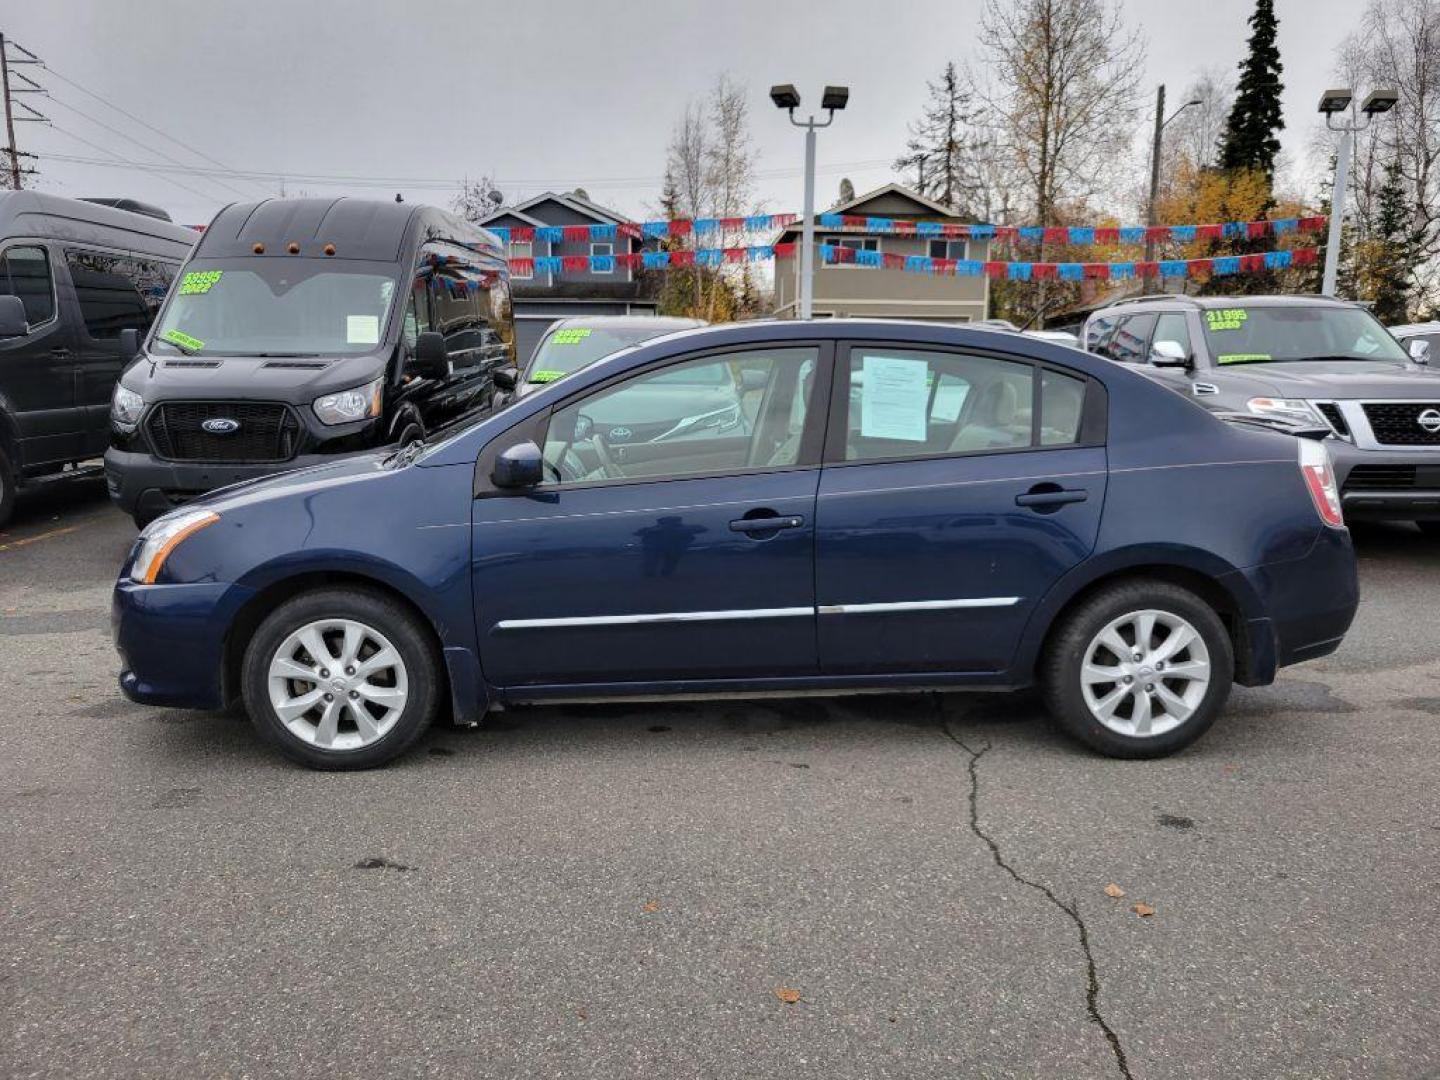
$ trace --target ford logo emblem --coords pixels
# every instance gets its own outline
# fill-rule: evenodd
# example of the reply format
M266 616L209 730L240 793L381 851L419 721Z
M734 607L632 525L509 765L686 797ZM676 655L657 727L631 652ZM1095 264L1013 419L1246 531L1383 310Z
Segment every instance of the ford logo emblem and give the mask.
M202 429L207 433L221 435L227 435L238 431L241 425L236 419L222 417L217 417L204 420L201 425Z
M622 426L619 426L610 428L609 437L611 441L622 442L629 439L633 434L630 428Z
M1417 415L1417 424L1426 432L1432 434L1440 433L1440 409L1428 408Z

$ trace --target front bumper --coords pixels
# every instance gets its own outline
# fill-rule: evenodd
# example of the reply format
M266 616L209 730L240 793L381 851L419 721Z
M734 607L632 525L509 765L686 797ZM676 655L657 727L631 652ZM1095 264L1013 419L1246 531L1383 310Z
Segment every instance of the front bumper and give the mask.
M335 461L337 454L317 454L301 455L281 463L257 464L194 463L165 461L145 452L124 451L112 447L104 454L104 466L107 488L111 499L120 509L131 515L141 512L153 517L220 487Z
M1382 450L1362 449L1349 442L1331 438L1326 441L1341 496L1343 513L1347 522L1399 520L1440 520L1440 450L1429 448Z
M225 707L229 689L225 684L224 662L227 631L240 608L253 594L250 590L227 583L210 583L140 585L123 578L116 585L112 598L112 630L121 661L119 681L122 692L130 699L144 704L197 709L220 709Z

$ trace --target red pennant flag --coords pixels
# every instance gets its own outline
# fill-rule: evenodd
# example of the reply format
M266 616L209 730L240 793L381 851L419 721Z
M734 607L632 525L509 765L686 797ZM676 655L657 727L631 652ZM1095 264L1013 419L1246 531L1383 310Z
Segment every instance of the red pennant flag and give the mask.
M1138 277L1153 277L1159 275L1159 263L1156 261L1140 261L1135 264L1135 270Z
M1085 263L1083 273L1086 279L1108 280L1110 276L1110 268L1108 263Z
M564 272L583 272L589 269L589 257L578 255L562 256L562 268Z
M1241 261L1240 263L1242 271L1259 271L1265 269L1265 259L1263 254L1249 254L1240 256Z
M987 277L994 278L1003 279L1007 277L1008 269L1008 263L1000 261L989 261L984 264L984 270Z
M1202 258L1189 261L1188 270L1191 275L1210 275L1213 269L1213 261L1209 258Z
M533 258L518 258L509 260L509 266L510 272L513 276L522 277L529 277L533 276L534 268L534 262Z
M1246 222L1246 232L1247 238L1260 238L1267 234L1269 227L1269 222L1265 221Z
M882 256L883 265L888 268L904 268L906 256L897 253L889 252L884 252Z
M997 226L995 230L995 239L1013 242L1018 236L1018 227L1010 226Z
M724 260L729 263L733 263L744 262L747 256L747 250L743 247L728 247L724 249Z
M687 219L679 219L668 222L668 231L670 236L680 236L689 235L693 230L693 222Z
M1318 260L1318 249L1313 247L1305 247L1292 249L1292 265L1314 265Z
M1300 218L1298 224L1299 229L1306 232L1323 230L1326 226L1328 222L1325 216L1322 215L1318 216L1311 216Z
M642 237L642 228L639 222L625 222L618 224L617 229L618 235L638 239Z
M941 225L942 231L942 235L946 238L965 238L968 232L967 226L953 223L946 223Z
M1100 226L1094 229L1095 244L1117 244L1119 241L1119 227Z
M563 226L563 239L567 242L584 242L589 240L590 236L589 226L579 225Z
M1206 224L1197 226L1196 234L1198 239L1213 240L1223 239L1224 225L1216 223L1214 224Z
M725 217L720 219L720 225L723 230L738 230L744 227L744 217Z
M916 224L914 221L905 219L894 220L892 228L894 233L898 235L914 235L916 232Z
M774 255L776 259L790 258L794 256L796 248L796 242L788 242L778 243L773 246Z
M947 275L954 275L957 260L946 258L932 258L934 272Z
M615 259L617 267L635 269L643 267L643 254L639 252L616 254Z
M1067 227L1045 227L1043 235L1044 242L1049 243L1053 243L1064 244L1068 243L1069 231Z
M834 261L841 263L852 263L856 261L856 249L845 246L833 246L832 250L834 254Z
M1150 226L1145 229L1145 239L1148 241L1157 241L1161 242L1168 241L1171 235L1169 226Z
M867 225L867 220L865 216L851 215L842 215L841 220L843 228L865 228Z
M690 250L675 250L670 253L670 265L674 267L688 267L694 265L695 257L694 251Z
M1032 280L1040 280L1055 279L1058 274L1058 264L1051 262L1037 262L1032 264Z
M527 226L511 228L510 237L512 241L521 242L529 242L534 240L534 228Z

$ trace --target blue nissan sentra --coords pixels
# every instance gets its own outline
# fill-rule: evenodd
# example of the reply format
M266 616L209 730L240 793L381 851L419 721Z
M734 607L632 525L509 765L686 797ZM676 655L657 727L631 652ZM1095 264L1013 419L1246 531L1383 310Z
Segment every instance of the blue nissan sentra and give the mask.
M123 691L136 702L217 710L240 698L261 735L298 762L329 769L372 767L402 754L441 713L468 724L500 704L624 698L1039 687L1059 726L1100 752L1121 757L1160 757L1190 744L1214 722L1233 684L1269 684L1279 668L1336 650L1358 605L1356 568L1323 442L1227 422L1131 370L1076 350L1007 332L911 323L840 320L756 323L675 333L611 356L437 442L351 458L225 489L156 520L138 538L115 587L113 612ZM627 423L659 395L666 399L665 424ZM741 407L715 408L713 387L732 384Z

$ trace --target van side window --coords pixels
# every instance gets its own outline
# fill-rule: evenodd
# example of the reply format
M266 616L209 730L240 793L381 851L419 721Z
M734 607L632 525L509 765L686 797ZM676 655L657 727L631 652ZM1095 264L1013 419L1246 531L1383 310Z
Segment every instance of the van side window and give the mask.
M426 245L421 260L429 265L428 284L429 328L444 334L448 352L459 368L488 367L508 355L508 343L502 334L507 325L508 286L501 272L468 260L465 251L446 245Z
M43 248L30 246L15 246L7 249L0 257L0 295L18 296L23 302L28 323L33 326L46 322L54 316L55 310L53 282L47 255Z
M148 330L174 277L175 267L157 260L145 260L106 253L69 248L66 252L66 261L88 335L95 340L115 339L125 329Z

